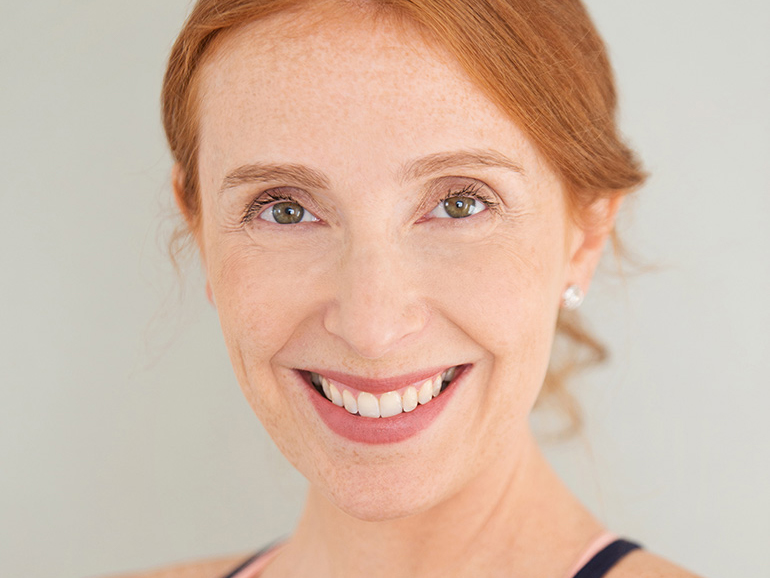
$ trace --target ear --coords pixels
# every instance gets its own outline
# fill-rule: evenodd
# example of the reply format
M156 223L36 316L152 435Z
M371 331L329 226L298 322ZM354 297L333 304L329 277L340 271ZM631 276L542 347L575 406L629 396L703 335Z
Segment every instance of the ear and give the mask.
M213 307L216 309L216 304L214 298L213 291L210 282L207 277L206 281L205 288L207 298Z
M193 231L193 227L192 216L190 215L188 207L185 201L185 191L186 175L182 166L180 163L175 163L172 168L171 181L172 179L172 187L177 208L184 218L190 231Z
M188 204L186 200L186 183L187 177L185 171L180 163L175 163L172 169L171 179L175 202L180 213L183 217L187 225L187 229L197 244L202 261L205 263L205 258L202 241L200 233L200 223L191 212Z
M201 241L199 231L196 230L198 226L189 211L188 205L185 200L185 193L186 175L180 163L175 163L172 169L172 187L176 204L178 209L182 215L186 222L188 229L194 237L199 250L202 264L205 272L205 255ZM207 277L205 288L207 298L212 305L216 307L210 282Z
M570 249L571 253L567 275L565 289L571 285L578 285L584 294L588 292L595 270L600 260L605 245L613 230L616 217L623 200L623 194L617 194L612 197L599 199L586 210L586 215L578 220L575 227L576 232L572 241Z

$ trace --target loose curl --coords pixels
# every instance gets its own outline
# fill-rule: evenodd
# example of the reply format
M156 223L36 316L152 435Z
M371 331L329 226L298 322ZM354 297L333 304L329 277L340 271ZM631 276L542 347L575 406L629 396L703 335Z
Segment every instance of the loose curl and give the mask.
M597 200L623 195L641 185L646 177L633 151L621 140L616 122L617 96L607 50L580 0L327 0L198 0L173 46L163 84L162 97L163 122L170 149L181 170L182 210L187 224L172 241L172 254L176 253L199 227L201 215L198 176L198 142L197 91L199 70L213 43L232 30L276 14L313 5L353 7L416 25L428 39L442 47L455 57L471 80L522 129L562 181L572 216L580 220ZM580 413L565 384L575 372L606 359L606 349L583 326L577 314L561 312L556 327L559 352L552 357L540 399L556 399L568 419L570 432L580 425Z

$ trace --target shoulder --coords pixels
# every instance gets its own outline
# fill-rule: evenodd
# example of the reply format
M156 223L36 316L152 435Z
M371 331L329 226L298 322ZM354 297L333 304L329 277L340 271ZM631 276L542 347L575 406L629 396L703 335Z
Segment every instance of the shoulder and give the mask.
M651 553L644 550L641 550L630 553L617 563L617 564L611 571L607 573L606 578L699 578L698 576L677 566L670 562Z
M112 578L215 578L224 577L250 557L250 555L240 555L235 556L180 564L147 572L135 573L109 577Z

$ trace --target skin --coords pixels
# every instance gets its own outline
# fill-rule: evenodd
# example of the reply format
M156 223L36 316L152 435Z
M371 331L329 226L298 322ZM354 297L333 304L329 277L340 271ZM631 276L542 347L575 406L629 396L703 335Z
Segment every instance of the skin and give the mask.
M620 200L597 202L589 227L568 213L562 185L520 129L465 77L456 62L412 30L350 11L307 13L299 25L296 16L280 15L231 33L215 49L200 74L200 181L203 225L195 233L208 280L207 290L218 311L234 370L245 396L279 448L310 482L307 505L294 535L263 576L391 576L562 576L602 528L553 474L534 441L527 421L546 372L562 291L573 282L587 290ZM329 431L308 401L309 389L298 384L295 369L326 368L371 378L381 378L468 363L472 368L441 415L423 432L397 444L369 445L354 443ZM256 197L275 189L290 195L309 212L308 221L284 226L264 220L270 207L244 224L242 217ZM301 165L323 176L324 186L309 186L289 176L222 187L236 168L255 163ZM420 159L455 151L492 151L518 166L481 166L457 161L415 177L404 170ZM463 219L451 219L436 208L442 199L470 186L497 205ZM627 566L638 576L680 576L647 553L635 553L610 574L622 577ZM177 166L174 181L179 197L185 175ZM197 576L195 566L163 576Z

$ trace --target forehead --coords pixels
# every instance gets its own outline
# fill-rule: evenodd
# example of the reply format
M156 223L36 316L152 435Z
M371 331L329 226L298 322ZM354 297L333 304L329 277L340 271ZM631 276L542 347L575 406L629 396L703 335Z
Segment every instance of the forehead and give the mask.
M383 164L404 162L405 158L461 148L502 148L523 163L537 161L522 132L466 76L457 62L439 47L427 42L415 28L387 19L354 12L324 14L303 12L282 14L241 28L227 36L215 49L201 71L199 95L200 164L213 160L230 165L261 160L296 162L328 166L375 160Z

